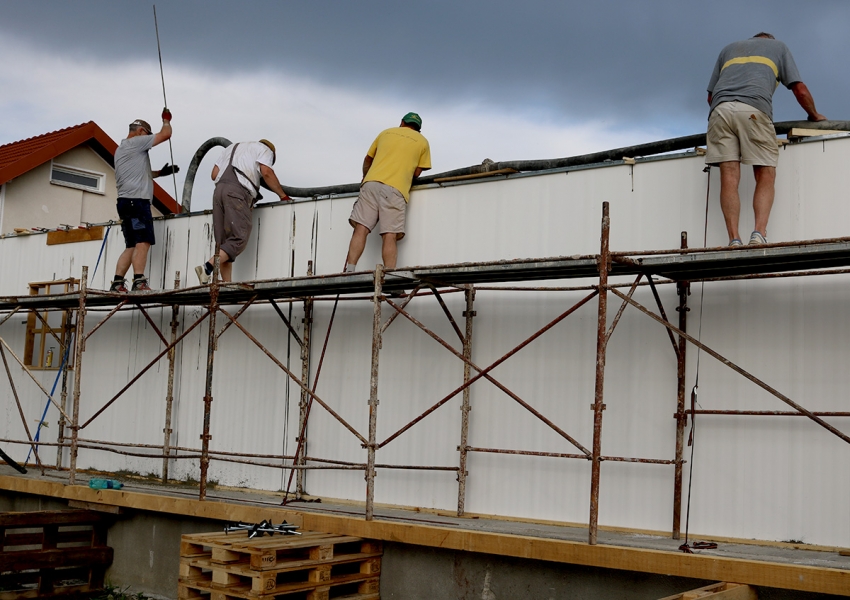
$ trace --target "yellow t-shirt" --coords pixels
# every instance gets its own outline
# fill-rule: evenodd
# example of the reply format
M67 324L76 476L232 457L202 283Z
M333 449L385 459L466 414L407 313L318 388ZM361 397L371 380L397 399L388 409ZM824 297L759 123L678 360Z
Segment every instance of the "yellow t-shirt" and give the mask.
M385 130L379 134L369 149L367 154L374 159L364 181L377 181L396 188L408 202L413 175L416 168L431 169L430 147L427 139L420 133L408 127L396 127Z

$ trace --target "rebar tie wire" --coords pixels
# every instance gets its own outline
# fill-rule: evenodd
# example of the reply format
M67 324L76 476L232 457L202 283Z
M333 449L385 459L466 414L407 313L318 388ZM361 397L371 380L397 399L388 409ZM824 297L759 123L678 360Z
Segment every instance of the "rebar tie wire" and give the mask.
M692 555L693 550L716 549L718 544L711 542L698 542L688 543L689 533L689 523L694 462L696 406L697 405L699 373L701 350L698 346L697 351L695 382L691 394L691 428L688 441L691 451L687 500L685 532L685 541L678 549ZM707 230L709 207L711 166L707 165L704 170L707 174L707 183L703 247L707 248ZM704 287L705 282L701 281L699 320L697 340L701 342L701 332L703 311Z

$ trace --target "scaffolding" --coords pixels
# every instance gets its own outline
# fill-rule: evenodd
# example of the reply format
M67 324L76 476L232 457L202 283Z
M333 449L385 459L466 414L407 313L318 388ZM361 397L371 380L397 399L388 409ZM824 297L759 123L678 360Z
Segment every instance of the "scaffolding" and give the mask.
M603 204L599 253L594 255L443 265L386 271L380 264L371 272L314 276L311 264L305 277L234 283L211 282L208 286L181 288L177 272L173 290L128 295L88 289L88 268L83 266L79 291L60 294L0 298L0 326L21 311L65 311L68 345L60 344L63 356L73 351L74 377L70 411L66 370L59 400L49 393L1 336L0 353L28 440L1 440L30 446L41 469L40 447L57 446L57 468L61 468L63 450L69 451L69 483L77 483L79 450L83 448L162 460L162 482L169 483L169 461L177 459L199 460L199 500L206 498L210 462L217 460L281 469L297 473L294 497L306 495L304 473L312 469L364 471L366 483L365 519L374 519L376 471L383 468L454 472L457 479L457 516L464 516L469 453L484 453L582 460L591 462L588 544L597 544L601 469L603 461L673 466L672 538L679 539L682 523L684 447L687 422L700 413L745 416L804 416L849 444L850 437L823 419L850 416L850 412L812 412L687 333L688 298L691 282L850 274L850 237L735 248L688 248L686 233L682 232L681 247L675 250L612 252L609 247L609 203ZM629 305L666 329L677 364L676 433L672 459L604 455L602 447L606 353L611 336ZM300 390L297 449L291 456L214 451L209 445L215 360L220 336L233 326L264 353ZM589 448L493 376L492 371L595 298L597 302L595 388L593 403L593 441ZM373 304L368 431L358 431L315 392L323 361L311 377L312 321L315 301L336 295ZM384 440L377 438L379 371L384 332L401 316L463 362L463 382ZM88 419L81 420L80 407L87 342L111 317L124 310L139 311L163 344L158 354ZM513 291L584 291L583 297L489 365L479 365L471 360L476 293ZM469 437L470 386L484 378L572 446L571 454L473 446ZM83 438L80 433L163 358L169 361L163 444L134 444ZM790 411L702 410L686 403L685 362L688 344L708 354L787 405ZM171 445L176 349L203 322L208 320L201 448ZM377 453L456 396L462 396L457 466L383 464L377 461ZM307 421L315 402L359 441L366 454L363 462L340 461L309 455L306 451ZM63 417L57 442L38 442L29 431L6 353L14 359ZM250 307L269 304L300 351L301 370L291 369L257 339L239 319ZM446 340L411 314L407 305L421 297L434 298L458 339ZM676 325L670 320L657 290L660 285L675 285L678 300ZM303 302L304 326L300 335L279 305L288 302ZM598 283L568 287L534 287L511 285L516 283L591 278ZM171 308L170 331L161 331L149 314L151 308ZM185 306L202 307L202 313L180 331L179 308ZM465 306L460 318L453 315L443 296L462 292ZM637 288L650 288L657 312L634 299ZM108 313L97 325L86 332L86 314L95 308ZM609 325L609 296L621 302ZM285 466L268 461L290 461ZM235 312L225 306L240 306Z

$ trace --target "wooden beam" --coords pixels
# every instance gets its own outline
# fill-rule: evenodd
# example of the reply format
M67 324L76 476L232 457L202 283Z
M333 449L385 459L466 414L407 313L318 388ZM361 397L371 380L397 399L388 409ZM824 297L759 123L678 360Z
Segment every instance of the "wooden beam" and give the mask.
M805 137L810 137L837 134L845 134L848 132L837 130L824 130L801 128L792 128L787 135L787 139L797 139Z
M47 246L54 245L86 241L101 240L104 238L104 226L94 226L89 228L80 228L65 230L50 231L47 235Z
M99 490L16 476L0 475L0 490L122 506L127 508L225 521L259 522L264 519L285 520L304 529L421 546L604 568L778 588L850 596L850 570L731 558L705 554L691 554L599 544L592 546L585 543L539 537L495 533L451 527L380 520L367 521L363 518L314 512L301 513L294 509L244 503L232 504L119 490Z

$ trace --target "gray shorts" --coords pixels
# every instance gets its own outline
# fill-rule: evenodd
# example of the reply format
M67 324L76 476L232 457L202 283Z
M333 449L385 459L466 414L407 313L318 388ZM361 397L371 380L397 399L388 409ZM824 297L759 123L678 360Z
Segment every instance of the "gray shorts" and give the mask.
M215 187L213 199L213 225L215 239L221 250L227 254L231 262L235 260L237 256L243 252L249 239L252 228L252 211L253 199L248 191L242 186L220 182Z
M749 165L777 167L779 152L774 126L770 118L763 112L745 103L735 101L722 103L715 107L710 116L707 133L707 151L705 159L706 164L713 165L724 162L739 162Z
M395 233L398 239L403 238L405 234L404 230L406 210L406 202L403 195L394 187L375 181L368 181L361 186L359 196L352 210L349 220L353 227L356 222L363 225L372 231L377 223L381 224L378 232L382 235L386 233Z

